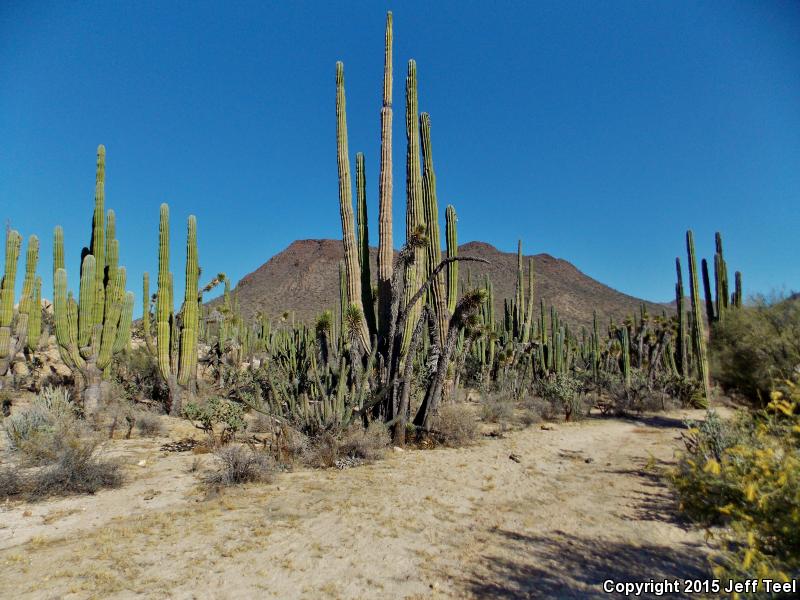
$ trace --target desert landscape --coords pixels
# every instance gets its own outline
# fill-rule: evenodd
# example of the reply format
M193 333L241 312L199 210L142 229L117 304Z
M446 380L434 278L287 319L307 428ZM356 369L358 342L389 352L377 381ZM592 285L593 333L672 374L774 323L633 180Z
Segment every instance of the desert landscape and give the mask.
M498 90L476 90L473 74L454 95L444 81L459 68L435 66L431 77L412 57L400 72L396 53L416 46L414 34L396 44L394 12L383 12L382 46L307 28L300 5L215 15L196 9L229 35L185 40L189 27L171 11L147 15L140 40L115 12L101 14L125 34L102 76L63 77L69 83L111 82L143 53L185 51L167 76L151 61L167 95L224 119L174 132L226 144L213 175L202 144L188 144L142 177L137 166L158 144L138 154L119 147L168 118L115 123L102 130L116 143L96 145L93 201L66 202L60 215L46 201L9 202L0 292L0 598L314 598L754 598L794 598L800 582L800 295L785 289L796 263L758 257L792 237L776 233L792 221L793 200L770 225L768 197L746 228L769 230L748 249L737 202L679 204L671 190L659 201L599 204L608 176L578 199L536 201L493 171L531 151L486 153L487 168L455 167L461 144L495 139L443 118L445 135L435 135L426 103L461 114L451 97L504 99ZM327 110L308 92L289 98L315 106L293 122L309 153L281 149L254 171L250 154L285 128L281 119L262 144L263 125L229 108L239 102L261 116L273 98L252 93L251 61L283 69L268 81L304 82L327 43L373 76L346 86L344 61L328 60ZM329 167L325 202L295 191L313 181L284 177L302 155L303 169L312 172L318 112L329 126ZM8 160L0 174L3 200L41 177L77 196L63 158L38 164L33 175ZM554 15L539 7L529 9L556 28L580 22L608 36L606 15ZM563 195L587 171L562 160L563 177L523 174ZM517 138L491 104L470 114L501 141ZM301 29L320 47L297 49L286 66L262 47L281 48ZM186 95L187 69L196 51L212 62L200 80L204 93ZM490 80L506 69L547 67L535 54L514 64L486 55L497 71L476 70ZM22 7L13 35L39 40L46 28ZM575 262L546 253L532 224L557 248L574 247ZM62 23L71 47L81 27L104 29L90 19ZM609 246L641 268L599 264ZM641 6L635 36L649 31L651 7ZM644 299L600 282L611 272ZM363 121L379 121L379 135L367 143ZM236 100L217 114L213 91ZM244 201L253 171L264 185ZM151 27L163 27L156 44L145 43ZM439 66L434 44L420 55ZM564 124L583 110L564 105ZM15 98L16 115L37 112ZM670 153L656 144L643 147L655 157ZM491 179L491 195L476 191L483 178ZM638 179L617 173L620 190ZM667 188L673 177L670 162L660 180ZM575 217L561 224L554 217L566 209ZM177 190L196 177L188 199ZM338 210L338 221L319 208L330 204ZM706 180L675 175L702 189ZM414 15L421 40L432 37ZM719 223L736 231L731 246ZM350 147L371 149L373 163ZM464 24L487 17L467 11ZM563 48L545 35L542 48ZM561 104L556 85L545 97ZM646 151L625 149L630 160ZM518 20L500 9L495 18Z

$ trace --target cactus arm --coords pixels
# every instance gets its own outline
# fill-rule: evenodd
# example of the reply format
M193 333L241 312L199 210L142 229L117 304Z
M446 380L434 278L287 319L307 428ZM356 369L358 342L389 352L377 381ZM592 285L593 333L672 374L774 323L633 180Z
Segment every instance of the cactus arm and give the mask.
M188 218L187 239L187 252L185 272L185 295L180 336L180 353L178 373L178 383L183 386L188 385L195 380L196 372L199 310L198 301L199 269L197 247L196 219L193 215Z
M171 349L171 327L173 308L170 291L171 283L171 275L169 271L169 207L163 203L160 208L159 235L159 255L158 288L156 303L157 351L158 367L165 381L169 381L172 371L170 363Z

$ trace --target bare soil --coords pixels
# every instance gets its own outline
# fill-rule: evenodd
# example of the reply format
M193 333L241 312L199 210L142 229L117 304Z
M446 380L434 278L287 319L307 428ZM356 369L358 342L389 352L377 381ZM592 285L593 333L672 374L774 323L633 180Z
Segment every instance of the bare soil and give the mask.
M213 466L214 456L160 452L167 438L114 440L105 448L125 463L126 483L121 489L104 491L92 496L0 505L0 598L410 598L608 598L599 585L605 580L632 581L704 577L707 548L702 533L677 519L673 500L658 472L671 463L684 417L701 418L701 411L679 411L632 420L598 419L515 431L462 449L391 451L385 461L341 471L302 470L279 475L272 484L256 484L210 492L200 485L198 474ZM192 431L185 423L170 422L172 440Z

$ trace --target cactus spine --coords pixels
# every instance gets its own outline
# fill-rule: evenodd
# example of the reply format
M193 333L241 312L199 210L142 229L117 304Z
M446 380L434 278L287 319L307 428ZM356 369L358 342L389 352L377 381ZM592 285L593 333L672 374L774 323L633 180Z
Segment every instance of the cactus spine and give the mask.
M346 116L346 103L344 81L344 67L342 62L336 62L336 116L337 158L339 181L339 195L346 273L348 289L348 304L355 307L362 315L354 325L356 329L357 339L365 350L370 350L370 337L366 321L363 316L362 290L361 278L358 266L358 250L355 236L352 197Z
M381 110L381 155L379 187L379 239L378 262L378 326L382 339L388 338L391 318L391 284L394 258L393 249L392 214L393 195L392 158L392 123L393 119L392 100L393 76L392 68L393 22L392 13L388 11L386 23L383 90L383 102Z
M690 282L691 304L693 320L692 338L699 378L703 386L703 407L707 406L711 395L703 320L700 305L697 270L693 232L688 230L686 236L687 249L689 264Z

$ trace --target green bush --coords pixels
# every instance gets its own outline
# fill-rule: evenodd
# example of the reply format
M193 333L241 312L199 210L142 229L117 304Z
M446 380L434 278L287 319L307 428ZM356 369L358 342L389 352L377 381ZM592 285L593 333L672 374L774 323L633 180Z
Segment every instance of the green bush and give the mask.
M769 399L771 390L776 389L786 392L784 382L793 378L800 367L800 298L794 297L789 299L777 300L758 299L753 305L726 312L722 321L714 324L711 335L710 354L712 377L727 391L740 393L759 406L765 406Z
M724 525L720 535L721 552L714 558L716 577L740 580L753 578L785 581L800 574L800 538L797 534L800 523L800 415L798 409L800 393L795 386L787 385L791 397L776 391L767 409L748 414L742 414L733 422L724 422L711 411L703 423L693 423L685 436L686 452L679 457L678 465L670 474L670 479L679 496L681 507L691 517L706 526Z
M193 402L186 405L183 410L183 416L189 420L197 422L196 426L209 434L213 436L215 432L214 428L221 425L223 429L217 433L223 442L232 439L235 433L245 428L244 411L242 405L222 398L212 398L204 404Z

